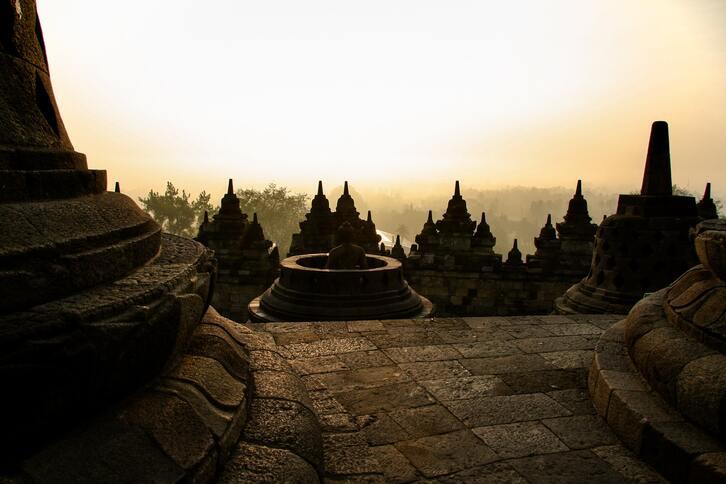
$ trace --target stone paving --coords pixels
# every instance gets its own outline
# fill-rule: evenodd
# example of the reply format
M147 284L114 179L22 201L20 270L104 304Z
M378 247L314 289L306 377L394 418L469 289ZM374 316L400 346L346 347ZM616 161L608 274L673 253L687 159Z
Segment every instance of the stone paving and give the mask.
M272 323L252 326L271 333L282 354L306 384L322 427L326 476L329 481L404 482L423 481L456 482L664 482L658 474L623 447L592 406L587 391L587 373L598 336L620 317L605 315L493 317L311 323Z

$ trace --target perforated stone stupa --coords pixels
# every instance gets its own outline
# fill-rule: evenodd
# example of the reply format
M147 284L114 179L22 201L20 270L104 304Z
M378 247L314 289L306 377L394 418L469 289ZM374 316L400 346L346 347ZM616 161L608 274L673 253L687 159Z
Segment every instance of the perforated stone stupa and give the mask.
M319 180L317 193L312 201L310 212L305 215L305 220L300 222L300 232L293 235L289 255L298 255L314 253L326 253L336 245L336 232L343 223L349 223L354 230L353 241L356 245L363 247L368 254L381 254L381 249L379 245L381 237L377 232L369 210L366 221L360 218L353 199L349 192L348 181L344 183L343 193L336 203L336 211L331 211L328 199L324 195L322 183Z
M450 315L480 315L548 314L552 309L554 300L563 290L586 274L591 260L596 225L592 224L582 190L582 183L578 180L576 189L563 221L554 228L550 214L535 242L536 252L525 259L515 243L503 263L502 255L495 252L496 239L483 212L479 224L469 214L459 181L455 183L454 192L441 219L435 222L431 211L408 256L403 259L407 279L416 290L436 304L438 313Z
M224 316L239 322L245 322L248 318L247 307L250 301L266 289L277 275L279 262L279 251L273 243L265 238L263 230L255 212L251 221L247 214L242 213L239 199L234 192L232 179L229 179L227 192L222 199L219 212L209 221L207 215L199 229L197 240L213 250L218 263L218 268L212 304Z
M598 230L590 270L586 277L568 290L557 302L557 310L563 313L626 313L645 293L654 291L667 285L680 274L697 262L688 232L700 221L698 208L694 197L673 195L672 189L668 125L663 121L655 121L652 126L641 191L640 195L620 195L616 214L604 219ZM702 208L704 214L714 215L707 202L703 201ZM704 200L710 199L708 188Z

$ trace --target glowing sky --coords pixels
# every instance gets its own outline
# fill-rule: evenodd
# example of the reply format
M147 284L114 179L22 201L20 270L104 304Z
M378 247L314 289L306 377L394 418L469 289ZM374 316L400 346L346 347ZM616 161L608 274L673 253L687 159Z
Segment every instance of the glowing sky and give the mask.
M509 184L574 186L574 180L616 189L639 188L650 123L659 118L670 122L674 181L701 193L705 181L712 181L716 195L726 194L726 2L715 0L432 1L428 0L305 1L93 0L38 0L56 95L66 125L77 149L88 154L91 166L104 168L130 192L159 187L168 179L195 191L203 187L219 193L231 176L241 185L262 185L271 180L311 192L320 177L332 186L344 179L373 187L401 185L425 190L460 177L470 186Z

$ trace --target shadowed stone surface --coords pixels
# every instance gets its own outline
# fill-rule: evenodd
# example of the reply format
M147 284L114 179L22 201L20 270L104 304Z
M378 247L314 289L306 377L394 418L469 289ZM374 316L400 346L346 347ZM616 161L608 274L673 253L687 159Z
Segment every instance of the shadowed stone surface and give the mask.
M296 402L291 401L256 398L251 405L248 422L243 434L245 440L278 448L288 449L317 467L322 461L322 450L320 446L320 432L313 412Z
M590 451L574 451L557 454L539 455L510 461L511 465L530 482L545 483L607 483L622 482L623 476L617 473L613 468Z
M396 448L411 461L414 466L426 477L433 477L446 474L462 469L479 466L496 460L496 454L479 439L467 429L455 432L396 443Z
M565 451L569 449L553 433L539 422L523 422L518 423L476 428L472 431L478 436L502 458L522 457L532 455Z
M17 397L2 401L2 415L13 417L3 423L5 431L2 436L17 435L12 444L0 443L16 452L24 446L40 445L56 429L67 428L76 417L81 417L137 388L154 377L190 344L192 332L202 316L210 288L209 255L202 246L190 240L164 234L159 256L127 277L83 291L68 297L36 306L32 310L0 315L0 374L8 391ZM0 460L9 456L7 451Z
M272 448L248 443L241 443L235 450L219 479L219 483L247 483L252 482L275 483L285 482L318 483L318 476L312 468L301 458L293 453L283 449Z
M670 480L683 481L699 476L691 482L722 481L726 469L710 459L724 452L723 445L698 427L690 423L664 400L661 395L649 386L635 367L625 348L627 321L624 320L613 326L604 333L597 347L588 382L595 406L600 415L605 416L610 427L627 446L647 462L655 466ZM638 304L631 314L644 314L636 310L649 300L659 300L658 293ZM673 344L678 344L679 339L675 339ZM607 370L614 367L619 370Z
M595 342L587 337L596 336L616 321L618 316L556 316L414 320L350 323L345 328L354 344L343 344L338 324L298 323L294 326L251 325L274 336L293 333L316 334L317 340L278 346L281 354L287 354L306 384L322 429L326 452L325 478L332 482L628 482L662 482L661 477L622 446L602 418L598 417L587 394L585 362L592 359L591 349L568 349L594 346ZM538 336L518 339L509 334L516 325ZM309 374L314 360L321 363L315 374ZM331 351L321 356L321 348Z

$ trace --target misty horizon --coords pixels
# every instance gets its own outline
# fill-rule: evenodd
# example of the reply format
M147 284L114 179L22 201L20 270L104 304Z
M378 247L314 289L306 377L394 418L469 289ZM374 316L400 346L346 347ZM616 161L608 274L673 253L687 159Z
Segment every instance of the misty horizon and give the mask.
M726 40L722 26L726 21L726 4L720 2L628 1L477 3L441 6L431 2L371 3L355 6L320 0L302 6L290 1L277 6L226 1L209 10L190 0L114 4L77 0L62 3L39 0L55 92L67 129L77 149L87 154L90 167L101 166L133 196L164 187L166 179L195 193L203 189L220 196L227 177L256 188L273 182L300 192L311 192L319 178L332 187L347 179L372 197L379 190L403 194L446 194L456 178L473 190L520 186L570 188L579 178L591 189L625 194L639 188L651 122L661 119L669 121L674 183L700 195L706 182L712 182L714 197L726 197L726 174L723 169L726 140L721 134L726 114Z

